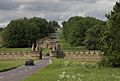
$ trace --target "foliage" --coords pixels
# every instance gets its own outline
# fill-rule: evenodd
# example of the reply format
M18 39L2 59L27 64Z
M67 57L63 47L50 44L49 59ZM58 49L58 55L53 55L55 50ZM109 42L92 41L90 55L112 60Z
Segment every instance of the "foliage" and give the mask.
M19 47L17 46L22 47L27 45L27 43L25 39L25 27L28 25L26 23L27 19L25 18L26 19L22 19L11 21L10 23L5 30L3 34L3 36L4 42L6 47Z
M51 33L55 33L55 29L60 27L58 23L59 22L53 21L49 21L48 25L49 27L49 29Z
M0 32L4 30L4 28L0 28Z
M39 17L35 17L33 18L29 18L31 19L24 18L11 21L5 29L3 34L2 36L4 40L4 45L7 47L13 47L15 48L18 47L16 48L21 47L29 47L33 44L31 43L35 43L36 41L37 40L47 36L53 31L49 30L51 29L51 27L46 19L38 18Z
M83 42L84 41L86 37L85 33L87 30L95 25L102 23L103 21L97 19L92 17L82 17L77 16L70 18L67 22L63 22L63 32L62 30L65 40L71 44L73 46L79 46L84 45Z
M86 31L86 37L84 41L84 43L87 49L92 50L101 50L101 48L103 44L102 40L102 36L104 25L96 25L90 28Z
M106 66L119 67L120 67L120 2L116 2L116 4L113 8L113 11L107 15L106 15L108 19L107 25L104 30L103 37L103 41L104 45L103 49L104 53L102 60L102 61L101 63Z
M34 74L22 81L119 81L120 77L120 68L115 68L99 67L96 63L78 62L73 61L61 60L53 60L53 63L50 65L41 70L40 70Z
M59 39L60 49L63 51L69 51L70 53L70 51L74 52L77 51L81 51L85 50L85 46L72 46L67 42L66 41L64 37L62 32L59 32Z

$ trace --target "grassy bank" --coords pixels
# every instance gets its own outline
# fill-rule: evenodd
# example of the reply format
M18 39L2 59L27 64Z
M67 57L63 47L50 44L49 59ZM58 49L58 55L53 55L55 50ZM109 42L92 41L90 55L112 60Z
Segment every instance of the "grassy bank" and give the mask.
M17 60L6 60L0 61L0 72L9 70L10 69L15 68L21 65L23 65L25 60L19 59L15 59Z
M7 52L11 52L10 51L12 52L21 51L31 51L31 48L0 48L0 52L5 52L3 51Z
M18 58L20 59L16 59L6 60L0 60L0 72L7 71L8 70L13 69L22 65L24 65L25 61L28 60L28 58ZM35 61L40 59L37 57L31 57L33 58L29 58L29 59L33 59Z
M85 62L83 63L71 61L60 60L56 60L53 62L54 63L41 70L29 77L22 81L120 81L120 68L109 68L103 67L99 68L97 64L93 63L85 63Z

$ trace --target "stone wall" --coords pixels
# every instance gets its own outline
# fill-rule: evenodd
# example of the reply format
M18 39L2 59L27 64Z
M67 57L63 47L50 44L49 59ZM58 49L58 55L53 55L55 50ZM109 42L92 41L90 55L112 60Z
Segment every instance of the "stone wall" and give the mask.
M100 51L90 51L92 52L88 51L90 52L64 52L65 56L64 59L72 60L85 61L97 62L101 60L101 57L103 53Z
M39 56L38 52L33 53L32 51L23 51L25 52L21 51L16 51L18 52L1 52L0 55L0 60L6 60L19 59L28 59L36 57L40 57Z

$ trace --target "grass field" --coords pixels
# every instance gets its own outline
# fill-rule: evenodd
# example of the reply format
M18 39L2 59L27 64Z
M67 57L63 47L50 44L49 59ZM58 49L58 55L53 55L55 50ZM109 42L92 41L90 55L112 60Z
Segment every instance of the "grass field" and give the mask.
M21 65L23 65L25 60L19 59L15 59L17 60L6 60L0 61L0 72L3 71L4 71L17 67Z
M31 48L0 48L0 52L5 52L3 51L7 52L11 52L10 51L12 52L21 51L31 51Z
M120 81L120 68L113 68L101 67L97 67L99 66L95 63L87 63L83 62L83 63L71 61L61 60L56 60L52 63L54 64L52 64L41 70L40 70L36 73L32 75L24 80L22 81Z
M0 60L0 72L6 71L20 66L23 65L24 65L25 61L29 59L28 58L23 58L25 57L17 59L7 60ZM40 59L37 57L32 57L34 58L29 58L32 59L35 61Z

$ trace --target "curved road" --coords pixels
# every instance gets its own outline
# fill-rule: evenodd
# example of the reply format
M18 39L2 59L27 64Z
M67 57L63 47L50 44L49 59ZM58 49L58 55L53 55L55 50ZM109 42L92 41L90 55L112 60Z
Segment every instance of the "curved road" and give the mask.
M0 81L20 81L24 79L30 75L34 73L40 69L41 69L50 64L51 64L51 61L49 57L46 57L45 59L38 61L35 62L35 66L22 66L18 68L5 72L0 73Z

